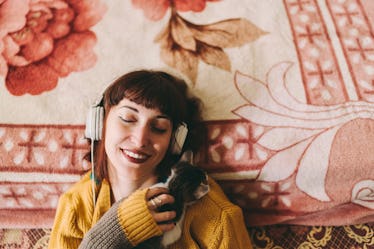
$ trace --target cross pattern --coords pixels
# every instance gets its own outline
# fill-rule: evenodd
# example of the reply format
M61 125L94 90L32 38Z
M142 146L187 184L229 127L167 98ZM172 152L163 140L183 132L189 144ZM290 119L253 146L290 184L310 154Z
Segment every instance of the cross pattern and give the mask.
M24 193L16 193L16 192L11 186L9 189L10 193L8 194L3 194L3 197L6 198L12 199L16 202L18 206L22 206L22 203L20 201L21 198L27 198L28 194L26 192Z
M326 70L322 69L321 63L318 61L315 63L317 67L316 71L312 71L308 72L308 75L314 76L318 76L321 83L324 87L326 84L326 76L329 75L333 74L333 71L331 70Z
M349 11L347 7L345 6L342 8L344 9L343 12L337 13L335 14L338 16L344 17L347 18L348 22L350 25L353 24L353 18L351 17L359 15L359 14L361 14L356 11Z
M75 166L75 161L76 155L78 150L83 150L87 151L87 146L85 145L80 144L76 141L78 141L78 137L77 134L74 134L73 136L73 140L71 144L62 144L62 148L66 149L71 150L71 165L74 166Z
M372 88L373 86L372 90L364 90L364 93L367 94L374 94L374 78L371 82Z
M17 144L21 147L25 147L27 151L26 155L26 159L28 163L30 163L32 158L32 153L34 148L41 148L46 147L46 144L42 143L35 142L34 139L36 135L36 131L34 130L33 129L30 133L30 135L28 141L19 143Z
M248 130L247 128L248 136L247 138L240 138L236 140L236 144L243 144L248 145L248 154L250 159L253 159L254 157L254 149L253 145L255 142L253 138L253 134L252 127L251 125L248 125Z
M302 11L304 10L304 6L305 4L309 4L311 2L308 0L296 0L295 2L291 3L290 2L290 6L297 6L301 12Z
M317 37L321 37L323 34L319 32L312 32L309 26L306 26L305 29L306 32L302 34L299 34L298 36L303 38L307 38L308 42L312 44L314 44L314 38Z
M253 138L253 133L251 125L249 123L248 128L248 138L243 138L243 137L235 139L234 144L238 145L239 144L243 144L248 145L248 152L250 159L253 159L254 157L254 149L253 145L256 141ZM223 141L221 137L219 137L219 139L210 140L209 143L209 145L214 147L217 146L221 146L223 143Z
M362 44L361 45L361 41L357 38L356 39L356 44L357 46L353 48L348 48L348 51L354 52L358 52L359 53L363 60L367 61L368 59L367 55L366 54L370 52L373 52L374 50L374 48L364 48Z
M58 197L62 193L64 192L60 190L55 186L54 185L53 191L43 191L41 199L36 199L32 197L31 193L35 192L35 190L26 186L22 186L16 185L14 186L10 186L9 189L9 193L5 194L2 194L2 198L7 199L14 200L17 205L20 206L25 206L25 204L21 202L23 201L21 200L31 200L34 202L38 202L43 205L46 204L45 201L46 199L51 198ZM23 191L18 191L18 188L24 188L27 190Z
M271 192L266 192L261 195L265 198L264 199L268 200L267 207L275 207L279 205L280 203L279 199L283 196L291 195L290 194L290 192L286 191L282 191L279 182L275 182L273 186L273 188Z

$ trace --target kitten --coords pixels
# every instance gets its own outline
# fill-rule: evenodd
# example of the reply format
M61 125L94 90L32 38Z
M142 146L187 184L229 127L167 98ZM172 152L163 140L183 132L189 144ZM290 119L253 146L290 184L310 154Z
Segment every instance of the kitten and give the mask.
M140 244L138 248L165 248L169 245L177 241L181 236L186 206L193 204L197 200L201 198L209 192L209 187L206 173L201 169L187 162L179 162L172 167L171 174L165 183L159 183L153 186L156 187L165 187L169 189L169 193L175 198L175 202L172 204L166 204L159 208L160 211L174 210L176 214L174 221L176 224L172 230L164 233L161 237L153 238Z

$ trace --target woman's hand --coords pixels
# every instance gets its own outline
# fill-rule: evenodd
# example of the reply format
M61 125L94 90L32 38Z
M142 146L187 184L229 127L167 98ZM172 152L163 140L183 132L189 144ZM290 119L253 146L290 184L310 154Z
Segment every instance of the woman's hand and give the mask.
M175 211L164 211L160 212L158 209L163 205L166 204L170 204L174 203L174 197L169 194L168 193L168 189L160 187L154 187L156 188L151 188L147 191L146 198L148 206L149 209L154 219L162 231L165 232L169 231L174 228L175 224L171 221L175 218L176 214Z

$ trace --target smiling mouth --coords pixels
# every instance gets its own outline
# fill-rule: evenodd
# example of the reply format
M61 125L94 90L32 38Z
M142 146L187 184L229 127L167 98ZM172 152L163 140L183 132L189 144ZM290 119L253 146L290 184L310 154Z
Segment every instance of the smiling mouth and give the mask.
M136 153L136 152L123 149L124 150L122 150L124 154L128 159L129 160L136 163L140 163L146 161L149 157L150 156L142 153Z

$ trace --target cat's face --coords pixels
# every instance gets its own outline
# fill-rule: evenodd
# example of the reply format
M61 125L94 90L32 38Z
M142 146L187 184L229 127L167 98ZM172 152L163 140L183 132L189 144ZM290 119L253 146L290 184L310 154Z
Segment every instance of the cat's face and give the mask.
M208 180L207 174L200 168L185 162L181 162L177 164L172 168L172 174L171 176L172 180L171 184L178 187L183 193L184 198L183 199L187 202L191 202L199 199L208 193L209 189Z

